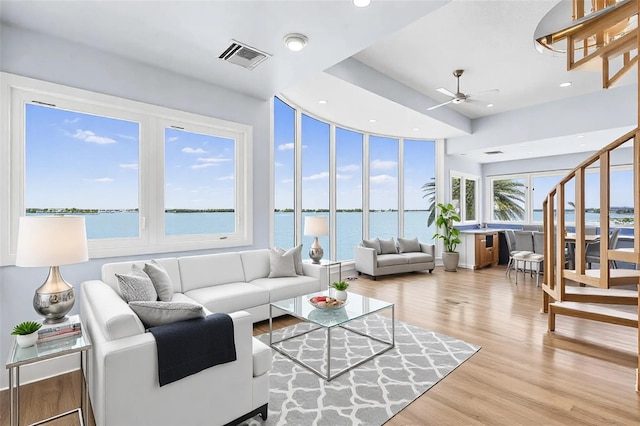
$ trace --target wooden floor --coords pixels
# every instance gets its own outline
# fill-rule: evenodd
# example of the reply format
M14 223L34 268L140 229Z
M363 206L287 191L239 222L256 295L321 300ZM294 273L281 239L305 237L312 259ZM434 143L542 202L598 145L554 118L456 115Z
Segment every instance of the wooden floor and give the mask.
M351 282L350 291L396 303L396 319L483 346L479 352L389 421L386 425L640 425L640 394L635 392L635 370L637 366L637 329L598 323L562 316L557 317L556 332L547 333L547 315L539 313L541 289L535 287L535 279L528 277L515 286L513 274L511 281L507 280L502 265L476 271L445 272L439 267L432 273L413 273L372 280L363 276ZM78 388L70 383L78 378L78 374L62 376L25 387L23 403L28 404L29 417L32 421L49 415L59 407L70 407L73 403L61 389ZM7 396L4 391L0 411L2 418L1 425L8 425ZM254 335L266 332L268 324L264 321L254 326ZM290 317L276 319L277 326L285 326L293 321ZM62 422L57 425L78 424L71 422Z

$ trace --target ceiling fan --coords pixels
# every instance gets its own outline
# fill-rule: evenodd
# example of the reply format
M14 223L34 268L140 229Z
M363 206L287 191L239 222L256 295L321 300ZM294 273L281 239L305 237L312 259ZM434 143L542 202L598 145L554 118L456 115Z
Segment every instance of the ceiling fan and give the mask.
M492 89L474 93L470 94L465 94L460 92L460 84L459 80L465 70L458 69L453 71L453 75L457 78L457 85L456 94L444 88L438 88L437 91L451 97L449 101L427 108L427 110L432 110L443 106L451 103L454 104L459 104L467 102L471 97L475 97L478 95L493 92L499 92L499 89Z

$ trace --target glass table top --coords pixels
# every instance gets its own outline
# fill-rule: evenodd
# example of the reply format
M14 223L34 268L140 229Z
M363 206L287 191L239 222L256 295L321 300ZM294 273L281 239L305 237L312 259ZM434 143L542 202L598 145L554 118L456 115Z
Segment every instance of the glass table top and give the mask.
M322 309L316 308L310 303L310 299L315 296L329 295L329 291L323 291L288 299L272 302L271 305L296 317L316 324L325 327L335 327L353 320L394 306L395 304L348 292L348 298L345 305L337 309Z
M32 346L23 348L18 345L14 336L6 366L7 369L22 365L41 361L47 359L78 352L92 348L91 344L84 330L81 334L43 342L39 342Z

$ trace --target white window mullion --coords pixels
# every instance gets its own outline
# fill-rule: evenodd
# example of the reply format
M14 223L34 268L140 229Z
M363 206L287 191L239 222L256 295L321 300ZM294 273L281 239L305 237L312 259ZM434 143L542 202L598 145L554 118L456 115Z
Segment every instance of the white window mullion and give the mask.
M330 231L330 243L331 259L333 260L337 259L337 214L336 210L337 200L337 178L336 155L336 126L333 124L330 125L329 158L329 189Z
M295 133L294 150L295 154L294 181L294 191L295 195L294 200L295 204L294 211L295 244L301 244L303 236L302 205L302 114L300 110L296 108L295 113Z
M363 149L363 160L362 167L363 165L362 182L362 207L363 213L362 217L363 225L363 238L366 239L370 238L369 232L370 224L370 157L369 134L364 132Z
M404 188L404 138L400 138L398 142L398 183L397 187L398 197L398 230L397 235L404 238L404 197L405 193Z

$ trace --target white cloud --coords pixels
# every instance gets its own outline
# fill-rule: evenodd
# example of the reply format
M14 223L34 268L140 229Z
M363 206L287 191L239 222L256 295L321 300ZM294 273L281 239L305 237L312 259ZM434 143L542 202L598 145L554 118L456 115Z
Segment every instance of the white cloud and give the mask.
M72 124L77 122L81 120L80 119L78 116L77 118L71 119L65 119L64 122L66 124Z
M205 158L199 157L197 160L198 162L211 163L227 162L232 160L230 158L216 157L211 157Z
M303 177L303 180L315 180L326 179L329 177L329 173L327 172L323 172L316 174L305 177Z
M293 181L293 179L283 179L281 182L281 183L286 184L292 183Z
M278 149L279 151L292 150L294 149L294 143L284 143L286 144L282 144L278 145Z
M226 176L220 177L216 180L221 181L230 180L234 180L234 176L233 175L230 175Z
M170 137L166 140L169 142L173 142L179 139L179 137L177 136L172 136L174 137Z
M371 183L378 184L395 183L396 182L396 178L388 175L378 175L370 177L370 181Z
M204 163L206 164L201 164L191 165L190 168L193 169L200 169L215 166L215 164L211 163Z
M351 179L352 177L352 175L337 174L336 177L336 179L340 180L344 180Z
M120 168L136 170L138 169L138 164L136 163L127 163L125 164L120 164Z
M113 139L96 135L93 131L77 129L75 134L72 135L74 138L82 140L86 142L100 144L112 144L117 142Z
M204 154L208 152L206 151L201 148L197 148L195 149L190 147L186 147L182 149L181 152L188 154Z
M371 162L371 168L376 169L386 170L393 169L397 166L397 162L396 161L388 160L380 160L376 159Z
M360 170L360 166L356 164L350 164L348 165L337 167L337 171L342 172L352 172Z
M127 140L138 141L138 137L137 136L133 136L121 134L116 135L120 138Z
M88 179L97 182L106 183L111 182L115 179L108 177L104 177L102 178Z

